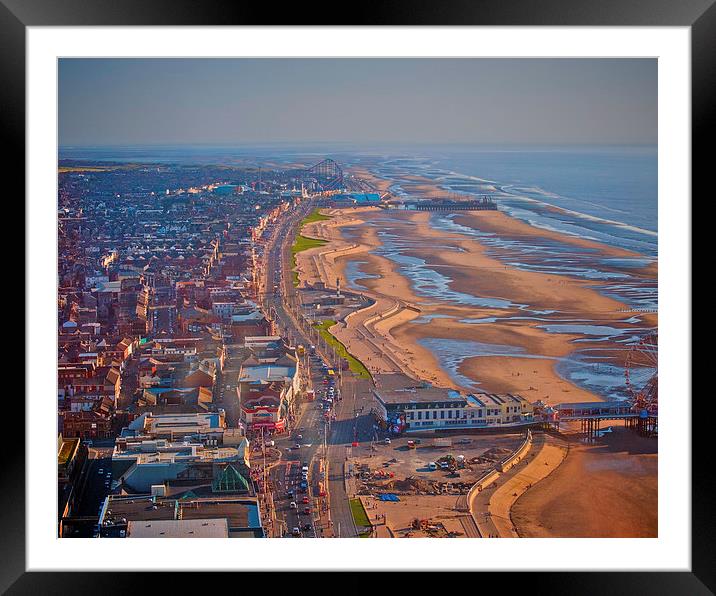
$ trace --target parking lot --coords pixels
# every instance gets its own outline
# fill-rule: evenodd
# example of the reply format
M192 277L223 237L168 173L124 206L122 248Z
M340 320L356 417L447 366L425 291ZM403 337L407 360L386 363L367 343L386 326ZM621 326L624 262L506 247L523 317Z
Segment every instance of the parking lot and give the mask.
M436 439L405 436L385 442L363 445L351 449L348 468L352 479L350 483L363 504L367 515L379 537L473 537L477 535L476 526L465 509L465 495L480 476L519 447L523 439L522 433L501 435L452 435L448 441L438 438L437 443L451 443L443 446L436 445ZM389 495L397 500L383 501L380 495ZM414 448L409 448L408 441L415 441Z
M390 444L375 442L373 446L366 444L352 449L352 456L350 461L357 473L361 466L367 466L374 472L382 470L393 475L393 480L402 480L409 477L436 482L457 482L474 483L484 471L513 451L519 446L523 439L523 433L500 435L477 435L453 436L449 438L451 446L434 446L435 438L412 439L408 436L392 439ZM450 455L456 458L464 456L464 467L459 467L456 471L460 476L450 475L450 469L440 467L438 460ZM420 441L413 450L407 447L410 440ZM438 468L433 470L429 468L429 463L435 463Z

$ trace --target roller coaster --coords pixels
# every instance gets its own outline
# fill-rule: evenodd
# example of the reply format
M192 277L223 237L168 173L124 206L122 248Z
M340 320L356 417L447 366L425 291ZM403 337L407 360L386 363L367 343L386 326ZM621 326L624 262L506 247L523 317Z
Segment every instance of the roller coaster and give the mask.
M329 158L327 158L312 166L304 169L300 171L301 178L305 181L310 180L316 182L321 191L333 191L342 190L351 192L368 193L376 193L381 195L381 198L390 198L391 192L381 191L369 181L350 174L345 174L342 168L337 162Z
M316 164L302 171L304 179L314 179L323 190L336 190L344 187L344 175L343 170L338 163L331 159L327 158Z

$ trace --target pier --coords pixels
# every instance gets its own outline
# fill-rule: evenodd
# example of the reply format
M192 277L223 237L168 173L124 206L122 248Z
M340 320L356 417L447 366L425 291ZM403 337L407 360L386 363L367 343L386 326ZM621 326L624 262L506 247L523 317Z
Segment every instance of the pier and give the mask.
M596 436L601 432L601 421L618 420L624 421L626 427L635 429L641 436L656 436L658 427L658 413L651 409L641 409L630 401L612 401L602 402L563 403L555 406L556 415L554 419L557 429L562 421L580 421L582 432L591 437Z
M497 211L497 204L489 197L482 197L484 198L473 200L451 200L447 199L429 200L424 200L413 203L415 209L419 211L464 211L487 210Z

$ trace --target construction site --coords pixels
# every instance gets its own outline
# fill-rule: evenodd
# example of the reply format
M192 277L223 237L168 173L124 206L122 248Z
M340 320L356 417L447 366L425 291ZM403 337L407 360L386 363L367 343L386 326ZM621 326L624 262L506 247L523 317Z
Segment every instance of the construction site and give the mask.
M517 450L524 439L523 432L498 436L455 436L447 438L408 439L404 437L392 440L389 444L378 442L352 449L345 469L349 493L361 503L370 527L364 534L376 537L478 537L479 533L467 505L467 494L478 480Z

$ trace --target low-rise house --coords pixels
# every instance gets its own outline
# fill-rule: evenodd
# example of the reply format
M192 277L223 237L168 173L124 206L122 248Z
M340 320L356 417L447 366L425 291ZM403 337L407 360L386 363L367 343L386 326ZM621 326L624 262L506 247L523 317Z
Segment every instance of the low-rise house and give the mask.
M98 408L89 410L69 411L61 412L63 428L63 436L68 437L74 437L84 439L102 439L112 437L112 417Z

